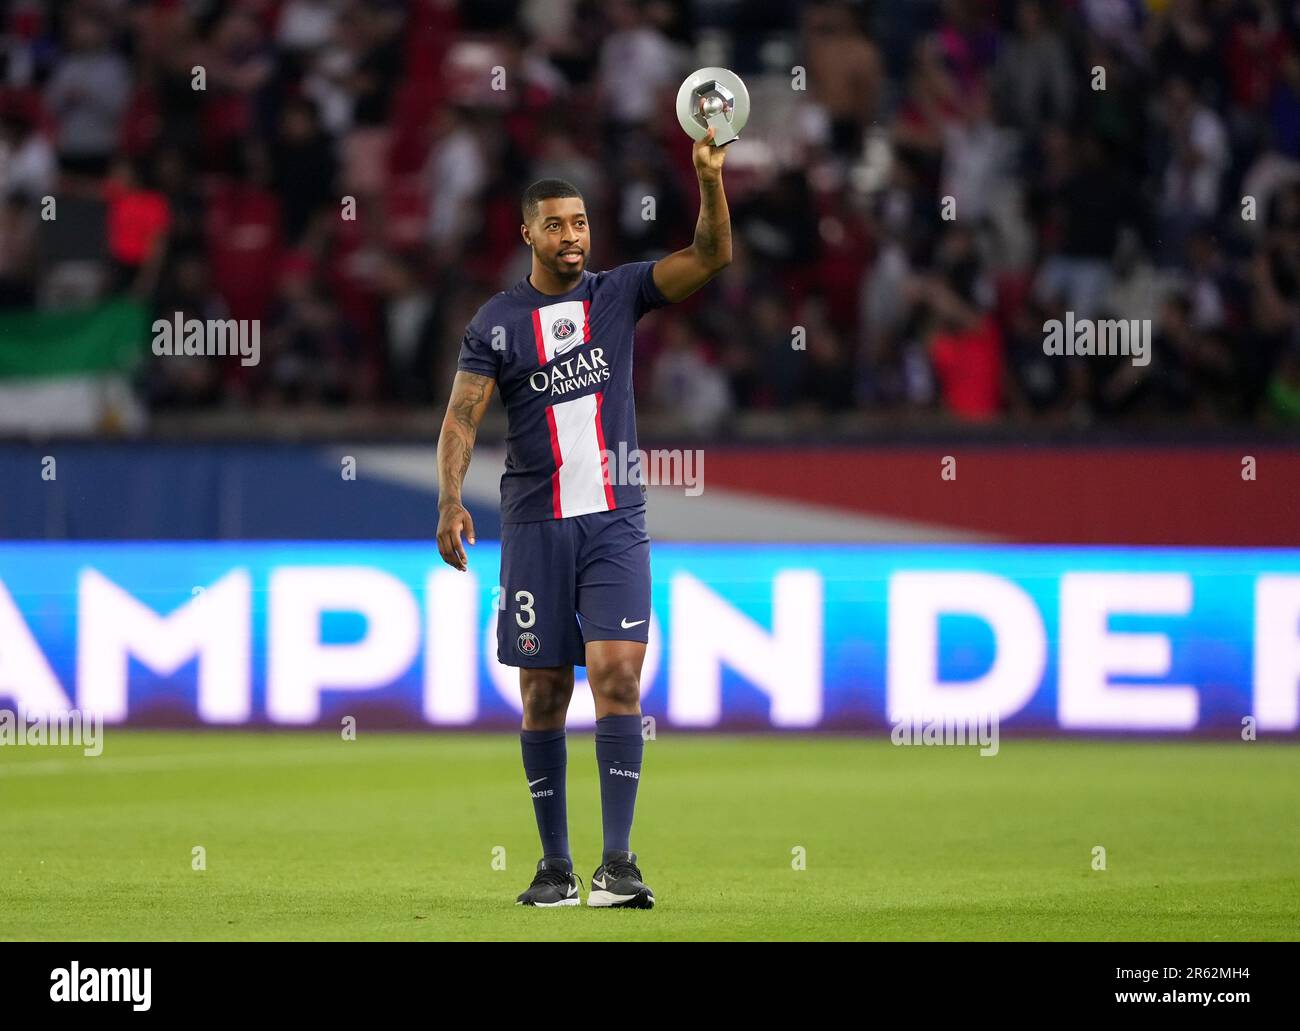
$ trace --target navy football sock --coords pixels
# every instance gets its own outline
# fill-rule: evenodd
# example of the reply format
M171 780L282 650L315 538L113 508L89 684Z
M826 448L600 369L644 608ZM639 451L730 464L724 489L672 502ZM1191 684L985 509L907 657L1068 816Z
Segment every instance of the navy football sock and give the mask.
M572 862L567 829L566 772L567 763L566 732L561 728L550 730L521 730L521 744L524 768L533 802L544 858L562 858Z
M597 721L595 744L601 792L604 853L629 850L629 841L643 756L642 717L635 715L607 715Z

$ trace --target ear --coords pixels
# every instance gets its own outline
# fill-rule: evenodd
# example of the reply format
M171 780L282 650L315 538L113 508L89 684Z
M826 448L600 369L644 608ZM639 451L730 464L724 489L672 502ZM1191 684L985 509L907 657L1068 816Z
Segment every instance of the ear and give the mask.
M532 247L529 230L526 224L521 223L520 227L521 235L525 243L531 248Z

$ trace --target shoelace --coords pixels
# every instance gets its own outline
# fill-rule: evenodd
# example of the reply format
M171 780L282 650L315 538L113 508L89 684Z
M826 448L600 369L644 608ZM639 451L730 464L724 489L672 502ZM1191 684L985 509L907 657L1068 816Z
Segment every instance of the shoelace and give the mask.
M639 881L643 879L638 867L633 863L623 860L617 860L605 866L607 874L614 879L618 879L629 874Z
M565 888L569 886L569 875L559 869L548 867L538 872L533 879L532 885L542 885L549 884ZM574 872L573 876L585 890L585 886L580 876Z

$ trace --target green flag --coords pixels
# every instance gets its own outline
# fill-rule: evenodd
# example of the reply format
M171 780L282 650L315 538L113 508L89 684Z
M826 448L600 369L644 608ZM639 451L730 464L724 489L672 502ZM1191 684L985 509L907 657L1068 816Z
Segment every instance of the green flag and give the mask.
M0 379L23 379L128 373L146 350L148 339L148 310L142 303L126 298L119 298L85 309L55 312L24 311L10 314L0 312Z

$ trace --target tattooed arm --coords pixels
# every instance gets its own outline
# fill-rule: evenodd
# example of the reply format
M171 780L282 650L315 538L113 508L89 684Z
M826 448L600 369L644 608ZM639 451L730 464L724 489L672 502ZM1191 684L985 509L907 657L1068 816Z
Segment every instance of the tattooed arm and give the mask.
M467 569L467 558L461 538L462 531L471 545L475 543L473 520L462 504L461 493L463 480L469 466L478 428L495 386L495 380L489 377L458 370L453 383L451 396L440 434L437 451L439 490L439 520L437 534L438 550L446 563L463 571Z
M669 301L677 302L695 292L731 262L731 230L729 212L722 181L721 171L725 156L725 148L712 146L713 128L708 135L694 144L693 157L700 188L700 212L692 245L660 259L655 265L653 273L655 285Z

